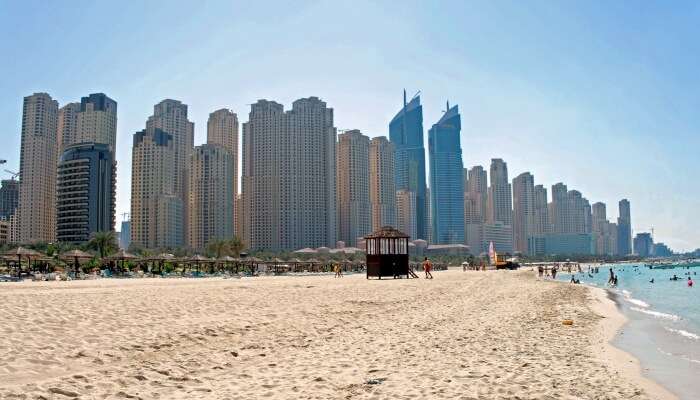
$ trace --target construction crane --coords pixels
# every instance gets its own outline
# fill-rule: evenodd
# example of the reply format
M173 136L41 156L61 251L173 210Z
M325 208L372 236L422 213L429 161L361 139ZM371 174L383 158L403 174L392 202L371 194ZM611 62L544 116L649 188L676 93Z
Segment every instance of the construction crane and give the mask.
M20 175L18 172L16 172L5 169L4 171L12 175L11 179L14 180Z

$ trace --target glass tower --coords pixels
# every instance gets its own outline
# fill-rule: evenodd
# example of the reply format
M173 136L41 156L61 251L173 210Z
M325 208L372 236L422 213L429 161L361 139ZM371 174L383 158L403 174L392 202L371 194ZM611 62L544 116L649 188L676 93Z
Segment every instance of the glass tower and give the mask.
M428 235L427 216L426 180L425 167L425 153L423 135L423 119L419 96L415 96L409 103L406 99L406 94L404 90L404 102L403 107L392 120L389 126L390 142L394 145L396 190L407 190L415 193L416 201L415 219L417 237L411 239L427 239Z
M432 240L436 244L464 244L464 187L462 154L460 142L461 119L457 106L450 108L448 102L447 110L440 120L429 130L430 193L431 199Z

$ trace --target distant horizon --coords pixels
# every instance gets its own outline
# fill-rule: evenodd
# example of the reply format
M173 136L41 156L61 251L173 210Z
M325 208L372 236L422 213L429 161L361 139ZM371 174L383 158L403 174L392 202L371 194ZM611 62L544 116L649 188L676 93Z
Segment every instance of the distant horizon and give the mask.
M339 130L358 129L368 137L388 136L388 124L402 105L404 88L409 99L420 90L423 108L426 161L428 129L441 118L446 101L460 106L462 157L466 169L479 164L487 169L493 157L508 162L509 181L524 171L534 174L535 184L544 184L551 200L551 185L561 182L578 191L592 203L605 202L609 221L616 222L618 200L630 200L633 233L654 231L654 239L681 253L700 247L700 205L693 172L700 170L700 162L693 151L699 144L700 79L696 75L700 44L696 43L700 5L681 2L672 7L650 4L635 5L574 3L567 7L536 1L530 4L454 3L439 10L415 2L399 9L363 1L352 5L317 3L252 5L223 3L193 6L184 2L163 7L156 3L120 5L116 10L108 4L56 5L30 2L0 4L0 34L11 39L0 42L0 50L10 61L0 65L0 73L9 78L0 97L0 130L6 146L0 157L8 161L2 169L18 171L23 96L46 91L63 106L91 93L103 93L118 102L117 145L117 230L124 212L129 212L132 134L143 129L157 102L170 97L188 105L188 116L195 126L195 145L205 144L208 113L226 107L238 115L240 125L248 119L249 104L261 98L277 101L287 108L298 98L317 96L334 109L334 124ZM338 17L363 21L362 29L349 29L336 21ZM261 23L254 17L264 10L270 22ZM161 21L182 21L178 26L165 28ZM619 14L627 17L624 25L617 24Z

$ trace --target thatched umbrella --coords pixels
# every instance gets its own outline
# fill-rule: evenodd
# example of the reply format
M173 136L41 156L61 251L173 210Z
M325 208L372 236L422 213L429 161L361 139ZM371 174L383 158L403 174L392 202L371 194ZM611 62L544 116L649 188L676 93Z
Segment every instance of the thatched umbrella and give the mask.
M138 259L139 257L130 253L129 253L122 249L121 248L118 252L106 258L107 260L116 262L117 264L120 260L121 262L121 268L123 271L124 267L124 261Z
M79 260L88 260L94 258L92 254L76 249L62 253L58 257L65 260L74 260L74 265L73 263L75 273L77 278L78 269L79 265Z
M200 266L203 262L204 263L212 262L212 259L203 256L198 254L195 255L187 259L188 262L193 263L197 266L197 272L201 271L200 270Z
M233 263L237 261L237 259L227 255L226 256L220 257L216 260L219 263L225 266L227 266L231 263Z
M288 261L288 262L293 264L294 266L294 272L297 272L297 267L298 265L304 263L298 258L293 258L289 260Z
M320 261L314 258L312 258L306 261L310 266L311 268L309 269L313 271L314 272L318 272L316 271L315 270L317 265L320 265L321 263Z
M27 258L28 264L28 269L32 259L35 259L43 256L42 254L34 250L22 247L18 247L8 251L2 254L9 258L17 257L18 265L17 263L18 274L18 278L21 274L21 262L23 257Z

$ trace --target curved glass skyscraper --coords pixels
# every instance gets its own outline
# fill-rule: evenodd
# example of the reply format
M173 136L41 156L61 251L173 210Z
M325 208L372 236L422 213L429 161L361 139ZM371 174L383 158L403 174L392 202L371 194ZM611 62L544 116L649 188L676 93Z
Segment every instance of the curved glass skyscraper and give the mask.
M450 108L448 103L447 111L442 117L429 131L430 182L432 234L433 244L464 244L464 187L462 154L460 141L461 121L457 106Z
M422 109L419 96L415 96L411 101L407 103L405 90L403 107L391 121L389 127L390 140L395 150L396 191L407 190L415 193L416 201L416 228L417 238L411 239L428 239L426 185L425 162L425 153L423 135L423 122Z

